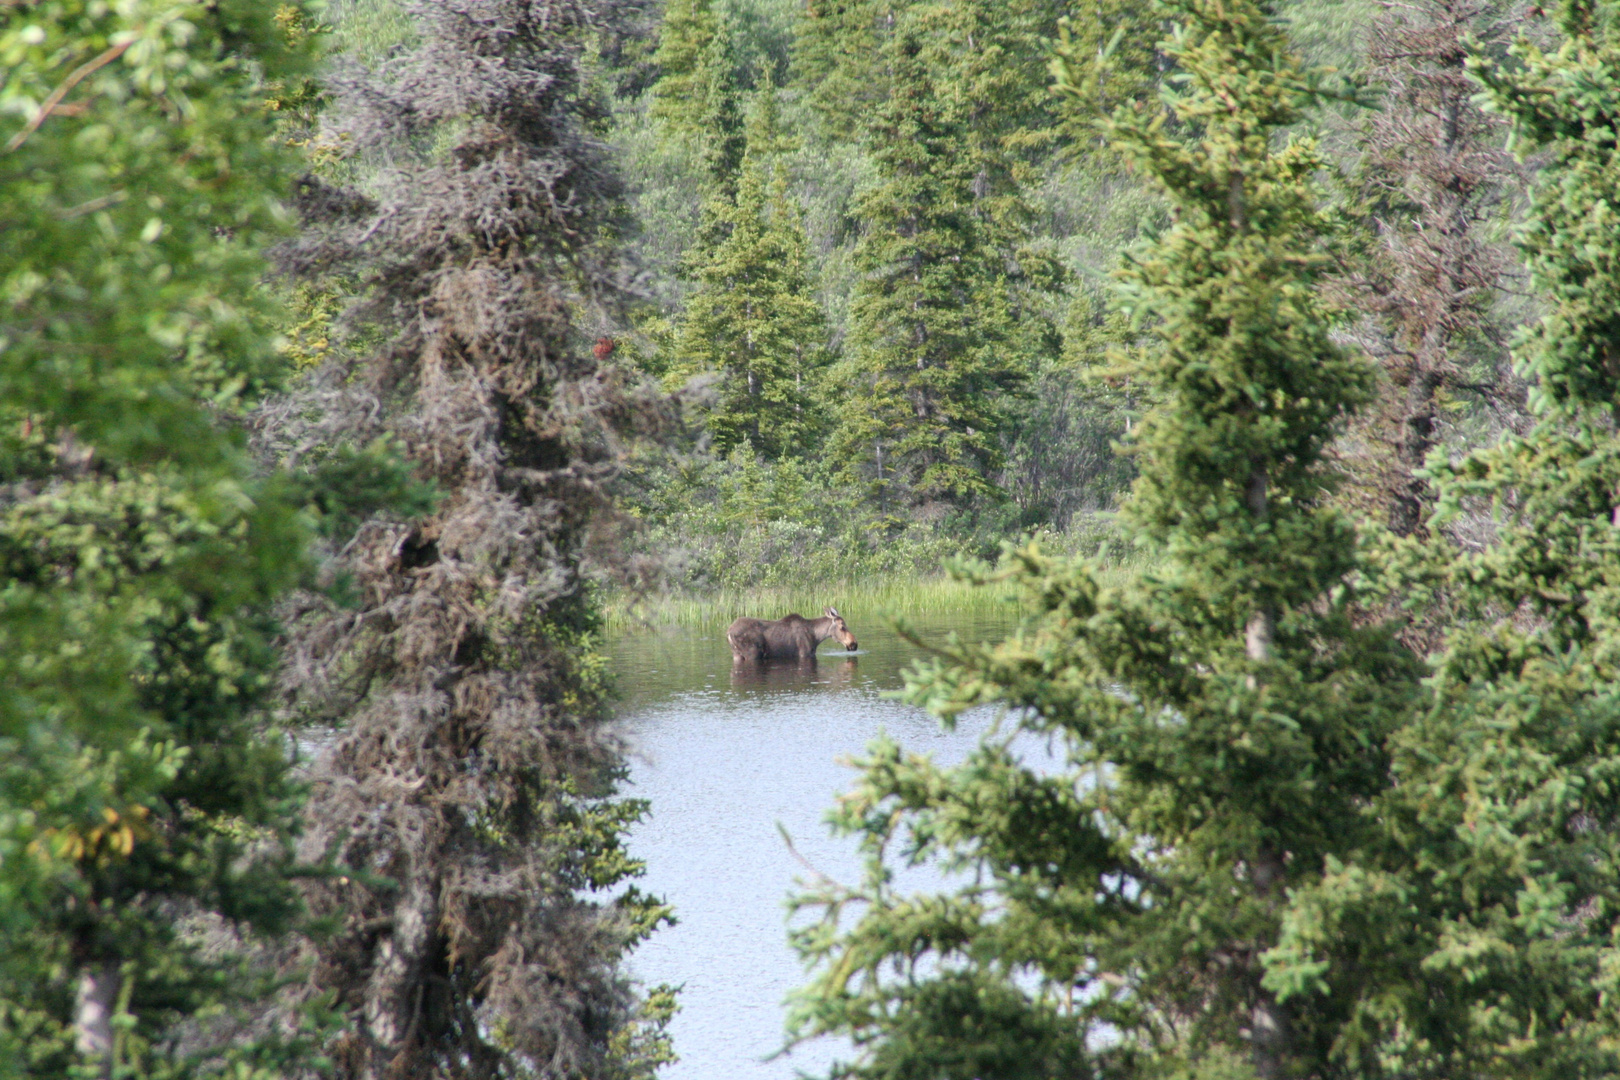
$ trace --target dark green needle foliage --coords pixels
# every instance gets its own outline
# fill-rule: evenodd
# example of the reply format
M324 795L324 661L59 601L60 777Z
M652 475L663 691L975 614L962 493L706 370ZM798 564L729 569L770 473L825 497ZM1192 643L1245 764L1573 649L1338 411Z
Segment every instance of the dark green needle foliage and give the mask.
M1072 133L1084 144L1102 144L1101 133L1094 127L1094 120L1110 115L1122 102L1148 100L1158 84L1165 58L1158 51L1158 9L1126 0L1108 0L1102 3L1077 5L1060 20L1050 66L1056 90L1068 99Z
M775 89L765 84L749 132L749 149L736 180L734 198L718 197L713 213L728 235L695 267L696 287L679 326L673 352L671 380L682 382L694 375L718 374L717 397L704 419L718 453L742 447L773 461L786 457L809 457L819 448L826 426L822 387L827 359L825 322L813 292L808 246L797 205L787 187L784 163L770 151L780 138L776 125Z
M1018 551L1008 572L1024 585L1036 613L1023 630L998 647L961 648L916 674L909 695L948 719L980 703L1009 706L1000 728L962 766L944 769L885 740L872 746L861 781L834 813L837 826L859 836L872 861L860 887L825 886L799 899L823 918L795 935L816 979L798 1002L797 1032L850 1034L862 1052L842 1073L868 1077L1309 1076L1333 1070L1338 1001L1290 998L1267 975L1296 891L1315 886L1375 830L1365 808L1388 788L1386 740L1418 696L1421 667L1382 631L1354 624L1348 582L1360 563L1351 524L1322 502L1334 479L1324 455L1349 414L1369 398L1373 373L1333 344L1314 287L1330 240L1311 179L1323 164L1311 143L1286 136L1323 88L1293 57L1271 12L1257 3L1184 0L1155 9L1176 31L1161 47L1177 73L1153 107L1122 107L1102 132L1171 206L1171 225L1130 256L1121 274L1122 304L1152 336L1150 345L1118 360L1156 402L1134 439L1141 475L1122 513L1126 534L1155 553L1151 568L1121 588L1104 588L1089 568ZM966 872L954 894L906 896L895 888L887 859L937 862ZM1045 743L1057 760L1036 769L1023 761Z
M650 114L684 136L698 136L704 133L704 121L709 105L709 86L712 75L709 62L711 48L723 24L723 15L713 10L712 0L671 0L665 8L653 60L660 75L651 90Z
M690 245L683 260L690 276L697 277L732 231L731 211L736 205L739 171L749 143L743 110L742 89L738 80L730 33L723 19L719 19L694 77L703 87L702 95L691 107L700 109L696 129L685 132L679 124L666 124L665 135L696 139L703 172L698 182L703 198L695 229L691 233Z
M238 1026L234 1007L268 989L248 963L253 949L298 923L301 908L289 878L299 799L287 739L261 712L276 667L270 606L300 577L307 535L289 482L256 472L239 429L246 409L276 383L280 367L258 252L287 222L279 201L294 170L264 102L308 73L298 5L146 1L113 5L58 0L7 7L0 18L0 466L0 1075L279 1076L297 1045L295 1022L275 1033Z
M890 78L889 94L867 130L879 180L857 201L864 232L854 254L861 275L851 303L850 330L836 378L841 386L838 425L828 447L846 476L881 506L901 508L932 501L968 502L1000 495L991 478L1001 463L1000 435L1008 420L1010 401L1028 375L1029 359L1012 347L1019 325L1007 250L1016 231L1015 217L991 214L992 202L979 198L985 172L974 127L976 102L962 73L991 42L979 8L924 5L903 12L883 54Z
M1347 1068L1372 1076L1556 1077L1613 1075L1617 1068L1613 998L1620 924L1620 787L1620 701L1616 697L1617 506L1620 502L1620 447L1613 427L1620 374L1609 361L1620 325L1619 253L1612 209L1620 198L1620 52L1612 36L1614 7L1576 2L1559 10L1563 42L1553 54L1521 41L1505 63L1473 62L1493 104L1546 162L1520 242L1546 314L1523 335L1515 354L1539 416L1533 430L1451 464L1431 463L1441 527L1470 504L1494 505L1495 543L1461 558L1442 541L1397 547L1393 582L1417 609L1437 587L1459 611L1437 664L1431 707L1392 741L1396 784L1378 807L1384 827L1378 842L1298 894L1273 964L1272 984L1302 1001L1338 1002L1348 1018L1336 1044Z
M898 13L907 6L906 0L807 0L799 12L791 58L792 87L802 93L819 119L824 137L835 140L858 139L872 110L879 107L887 95L887 66L882 55L883 46L893 29Z
M747 144L741 96L730 33L723 20L718 20L718 26L705 51L703 64L698 74L704 80L703 111L700 122L702 137L702 154L709 181L716 193L726 197L736 197L736 178Z

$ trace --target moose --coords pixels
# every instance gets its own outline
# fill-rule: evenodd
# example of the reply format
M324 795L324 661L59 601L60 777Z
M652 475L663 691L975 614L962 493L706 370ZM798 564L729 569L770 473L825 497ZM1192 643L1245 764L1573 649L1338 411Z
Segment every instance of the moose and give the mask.
M807 619L797 614L790 614L778 620L763 620L745 617L737 619L728 629L726 635L734 656L734 663L756 663L768 660L813 660L819 644L831 637L849 651L857 650L857 640L835 608L827 607L822 618Z

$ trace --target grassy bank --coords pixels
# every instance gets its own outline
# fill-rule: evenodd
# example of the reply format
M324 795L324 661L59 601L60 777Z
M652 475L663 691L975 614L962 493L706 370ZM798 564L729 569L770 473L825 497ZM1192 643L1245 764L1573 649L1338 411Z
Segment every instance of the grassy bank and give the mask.
M793 611L813 618L832 605L855 626L896 618L917 619L947 611L968 615L1015 615L1018 602L1016 591L1001 582L980 587L944 576L922 579L888 578L820 585L764 586L747 589L723 589L701 594L610 595L605 605L607 631L614 634L671 628L687 628L723 625L742 615L775 619Z
M978 585L940 573L926 575L871 575L863 579L789 585L761 584L745 588L729 587L699 591L684 590L638 595L615 591L604 596L605 629L611 634L724 625L741 615L775 619L792 611L813 618L832 605L854 625L895 619L920 620L946 613L971 617L991 616L1016 617L1022 601L1015 587L1001 580ZM1139 565L1134 558L1106 558L1090 553L1105 585L1128 575Z

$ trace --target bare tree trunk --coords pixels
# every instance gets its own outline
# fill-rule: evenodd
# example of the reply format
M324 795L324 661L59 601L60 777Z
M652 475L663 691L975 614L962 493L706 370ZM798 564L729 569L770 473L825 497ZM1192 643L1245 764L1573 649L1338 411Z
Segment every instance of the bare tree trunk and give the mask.
M1271 659L1276 617L1275 608L1263 602L1252 615L1245 629L1245 649L1247 657L1257 662L1266 662ZM1246 502L1251 515L1258 521L1265 521L1268 516L1268 477L1264 467L1256 467L1250 474L1246 494Z
M1446 381L1441 364L1420 365L1411 377L1398 436L1397 455L1401 473L1390 499L1388 522L1390 530L1400 536L1414 535L1422 529L1433 497L1428 482L1417 473L1436 444L1439 424L1439 393Z
M1256 968L1253 1004L1250 1011L1249 1037L1256 1074L1262 1080L1279 1080L1288 1075L1288 1062L1293 1053L1291 1028L1286 1008L1271 992L1260 986ZM1265 664L1272 659L1277 613L1274 606L1262 600L1245 627L1245 654L1252 661ZM1283 879L1285 871L1281 855L1263 843L1251 861L1251 884L1259 898L1268 899ZM1250 474L1246 492L1247 509L1256 521L1263 522L1269 517L1268 476L1263 466L1256 466ZM1251 674L1248 684L1252 690L1258 687L1257 677Z
M421 1002L421 971L438 921L432 880L428 875L413 874L394 912L386 939L379 943L374 966L364 1000L366 1030L373 1041L386 1053L396 1055L406 1051L418 1025Z
M81 973L76 987L74 1015L75 1045L79 1054L89 1061L99 1061L97 1076L110 1080L114 1064L115 1035L112 1024L123 982L120 968L114 964L103 962L89 964Z
M883 466L883 449L881 440L877 440L875 444L877 479L877 484L879 500L880 517L887 515L886 502L886 485L884 481Z
M1263 605L1254 612L1245 629L1245 652L1250 659L1260 663L1270 661L1275 627L1275 610Z
M1294 1055L1294 1046L1290 1015L1287 1006L1276 999L1275 995L1259 984L1260 966L1257 958L1251 961L1254 966L1255 996L1250 1012L1250 1037L1256 1074L1262 1080L1282 1080L1292 1074L1290 1062ZM1285 867L1282 855L1269 844L1262 843L1255 855L1251 867L1251 883L1257 895L1263 900L1272 898L1285 880Z

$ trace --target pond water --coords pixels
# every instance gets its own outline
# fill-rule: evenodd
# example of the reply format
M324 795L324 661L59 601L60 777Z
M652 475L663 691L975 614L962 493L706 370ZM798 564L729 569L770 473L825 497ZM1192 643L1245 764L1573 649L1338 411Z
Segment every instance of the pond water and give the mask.
M855 775L846 762L885 729L907 751L932 754L942 764L963 760L991 720L991 714L969 715L950 733L922 710L882 696L903 686L903 672L923 653L878 619L859 619L845 611L862 649L850 655L828 641L815 665L786 664L735 674L721 625L695 631L630 633L610 642L609 652L623 697L620 714L633 746L629 794L651 800L652 813L630 836L630 850L648 864L643 887L674 904L679 925L661 931L634 954L631 971L647 984L670 983L683 986L671 1034L681 1061L661 1072L669 1080L777 1080L823 1072L834 1057L848 1055L848 1045L822 1039L771 1059L784 1043L785 996L807 980L787 941L785 897L810 873L783 841L779 826L791 836L799 855L819 872L846 883L858 881L860 865L853 838L834 839L823 821L837 794L850 786ZM1012 627L1011 613L909 620L926 641L955 631L966 640L998 640ZM923 871L904 884L932 885Z

